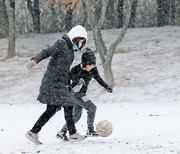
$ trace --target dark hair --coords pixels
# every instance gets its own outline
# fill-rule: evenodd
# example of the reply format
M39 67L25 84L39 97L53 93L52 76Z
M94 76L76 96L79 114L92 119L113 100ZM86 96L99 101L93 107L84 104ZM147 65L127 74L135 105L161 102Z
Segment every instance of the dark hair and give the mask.
M95 55L91 49L89 48L85 48L83 51L85 52L83 53L81 58L81 62L84 68L85 67L88 65L93 65L91 64L96 65L96 59Z

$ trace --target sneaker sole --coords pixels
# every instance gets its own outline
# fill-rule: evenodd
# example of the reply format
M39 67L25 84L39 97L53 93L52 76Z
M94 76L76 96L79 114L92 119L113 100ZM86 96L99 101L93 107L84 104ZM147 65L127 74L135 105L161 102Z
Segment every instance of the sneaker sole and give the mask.
M92 135L87 135L87 137L100 137L100 135L94 135L90 134Z
M86 139L88 137L86 136L85 138L81 139L72 139L70 138L69 140L71 143L81 141Z
M35 144L38 145L42 144L43 143L39 143L33 142L35 141L31 138L29 133L26 133L25 136L31 141Z

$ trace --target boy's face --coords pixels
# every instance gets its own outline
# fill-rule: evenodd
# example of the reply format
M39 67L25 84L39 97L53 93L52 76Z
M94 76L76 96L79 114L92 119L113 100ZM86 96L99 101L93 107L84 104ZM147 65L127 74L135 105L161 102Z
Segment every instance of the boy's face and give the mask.
M93 64L89 65L85 65L87 66L83 69L87 71L88 71L88 72L92 70L95 66L96 65Z

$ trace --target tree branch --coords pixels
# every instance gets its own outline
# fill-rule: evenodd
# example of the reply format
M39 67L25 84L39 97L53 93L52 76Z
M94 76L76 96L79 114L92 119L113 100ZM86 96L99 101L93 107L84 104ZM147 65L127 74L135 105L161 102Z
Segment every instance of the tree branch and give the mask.
M110 0L103 0L102 5L100 19L100 23L101 27L102 27L105 20L105 17L107 8L109 1Z
M113 52L110 54L114 55L112 54L114 53L116 48L117 48L118 45L122 40L125 35L126 31L127 31L130 19L131 13L131 5L133 0L126 0L125 3L127 10L126 14L126 18L123 26L121 30L120 34L117 39L113 42L109 48L109 52Z
M27 6L31 14L33 14L33 8L31 0L27 0Z

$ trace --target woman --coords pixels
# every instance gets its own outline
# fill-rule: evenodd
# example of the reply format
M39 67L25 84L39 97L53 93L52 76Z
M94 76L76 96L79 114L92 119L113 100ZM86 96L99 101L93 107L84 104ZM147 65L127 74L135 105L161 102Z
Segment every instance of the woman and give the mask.
M74 59L74 51L81 50L86 43L87 39L87 33L84 27L79 25L72 28L67 34L63 35L62 39L57 40L54 45L42 51L34 57L31 60L27 65L28 68L30 68L37 64L42 60L48 57L51 57L47 67L47 69L41 82L39 94L37 100L44 104L48 104L47 105L46 111L42 114L34 125L32 129L26 133L26 137L36 144L42 144L38 138L38 134L42 128L51 117L59 110L63 107L64 109L64 114L70 136L69 136L71 140L79 141L84 139L87 137L76 133L76 129L73 121L72 112L73 107L74 103L74 98L72 94L69 89L69 75L70 67Z

